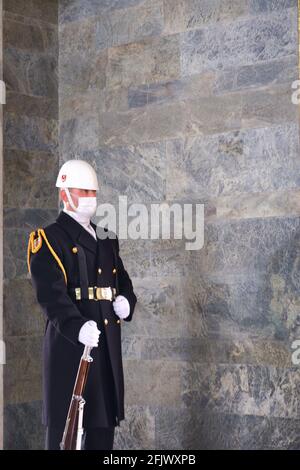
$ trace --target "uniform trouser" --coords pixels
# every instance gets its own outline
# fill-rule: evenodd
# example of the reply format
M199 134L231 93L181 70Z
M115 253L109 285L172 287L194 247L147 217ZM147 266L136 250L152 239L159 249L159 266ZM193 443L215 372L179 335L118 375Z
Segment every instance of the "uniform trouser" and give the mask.
M113 446L115 426L109 427L102 427L86 429L83 436L84 450L113 450ZM46 435L45 450L60 450L60 442L61 442L64 429L53 427L46 427Z

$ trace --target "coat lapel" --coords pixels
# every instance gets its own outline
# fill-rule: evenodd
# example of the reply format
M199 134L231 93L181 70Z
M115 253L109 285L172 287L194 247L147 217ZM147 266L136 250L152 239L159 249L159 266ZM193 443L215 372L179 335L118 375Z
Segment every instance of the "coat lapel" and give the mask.
M75 243L77 242L82 246L86 248L92 252L96 254L97 250L97 242L92 235L85 230L79 223L66 213L63 211L61 211L56 221L69 235ZM92 223L93 228L96 227Z

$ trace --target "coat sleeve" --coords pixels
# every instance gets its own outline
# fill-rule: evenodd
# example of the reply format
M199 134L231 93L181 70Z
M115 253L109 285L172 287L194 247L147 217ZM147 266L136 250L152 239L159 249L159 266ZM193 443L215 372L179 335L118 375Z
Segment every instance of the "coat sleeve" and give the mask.
M30 267L32 283L35 291L37 301L41 307L46 317L58 331L64 337L75 345L79 345L78 338L79 330L88 319L82 316L80 312L68 294L65 278L62 270L44 240L41 247L36 253L31 253L30 260ZM62 259L62 254L57 242L47 234L47 238L53 249L59 258Z
M129 302L130 306L130 312L128 317L124 318L124 321L131 321L137 300L137 298L134 292L132 282L125 268L122 260L119 253L119 243L117 235L115 239L116 245L117 267L119 287L119 295L125 296Z

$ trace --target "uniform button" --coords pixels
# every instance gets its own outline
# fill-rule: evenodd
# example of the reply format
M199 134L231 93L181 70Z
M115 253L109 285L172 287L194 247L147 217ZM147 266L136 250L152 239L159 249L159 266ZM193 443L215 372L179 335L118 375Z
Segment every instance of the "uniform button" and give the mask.
M114 268L113 271L114 275L116 272L116 268Z
M98 273L101 274L102 270L101 268L98 268Z
M77 253L78 251L77 247L73 247L72 250L73 253Z
M117 321L118 325L120 322L119 318Z
M107 325L108 323L108 319L105 318L104 320L104 324Z

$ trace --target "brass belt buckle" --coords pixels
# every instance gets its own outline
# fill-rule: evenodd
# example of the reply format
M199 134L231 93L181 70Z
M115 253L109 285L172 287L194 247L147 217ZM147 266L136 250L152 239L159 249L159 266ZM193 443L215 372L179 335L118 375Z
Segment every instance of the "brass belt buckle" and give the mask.
M103 287L102 290L102 296L103 296L102 298L106 300L111 300L112 298L112 292L110 287Z
M94 287L95 291L95 300L108 300L110 301L114 300L116 292L116 289L109 286L107 287L98 287L96 286Z
M110 287L98 287L96 286L94 287L95 291L95 295L94 300L111 300L111 296Z

